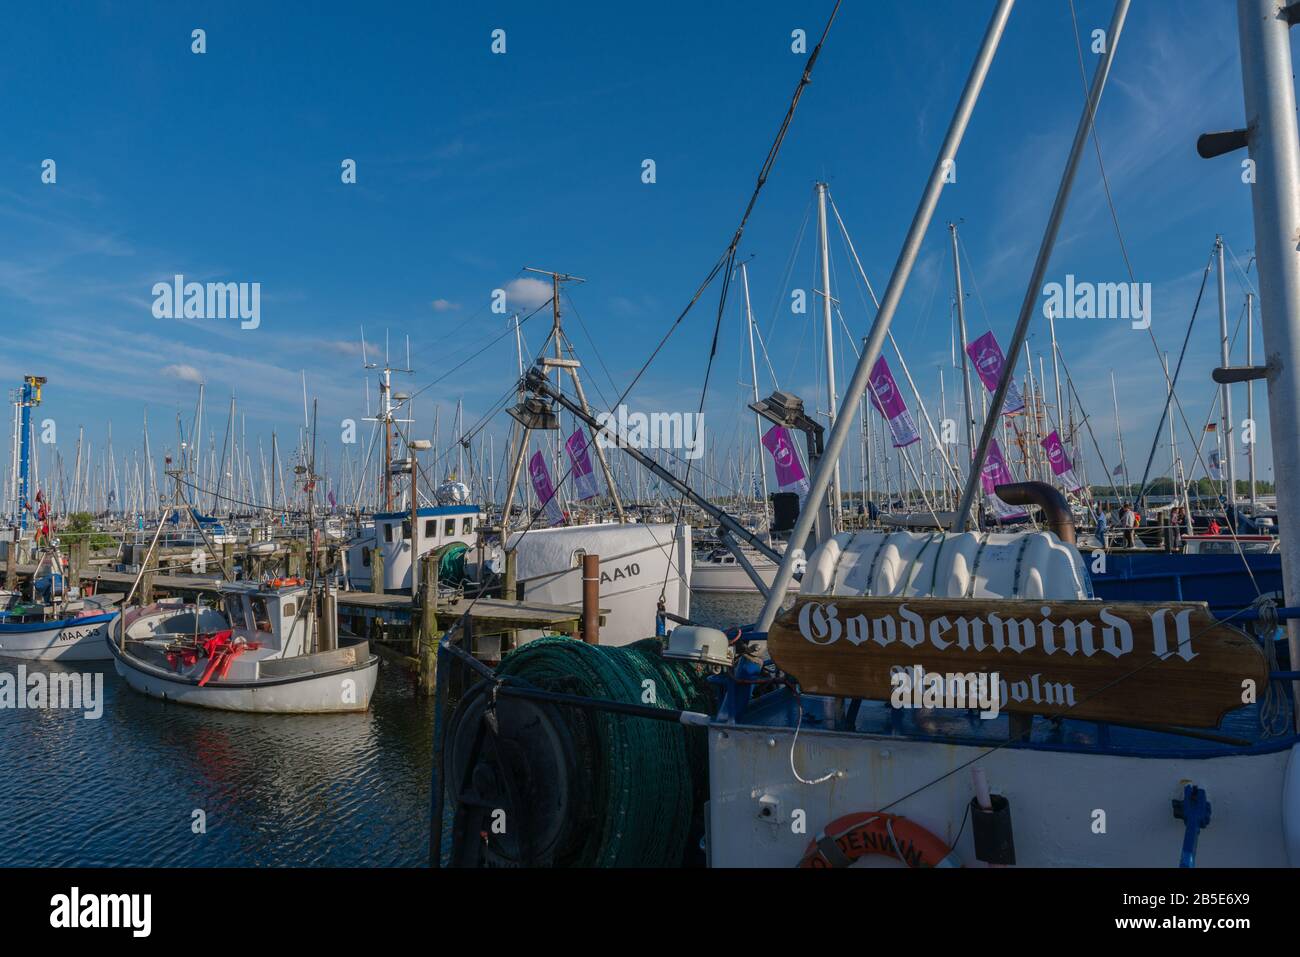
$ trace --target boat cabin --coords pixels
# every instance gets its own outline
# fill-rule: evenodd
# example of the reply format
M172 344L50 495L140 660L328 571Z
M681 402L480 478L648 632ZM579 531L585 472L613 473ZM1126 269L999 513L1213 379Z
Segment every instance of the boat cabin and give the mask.
M305 653L304 637L310 634L310 619L302 604L308 600L308 588L297 579L291 584L241 582L226 584L221 590L221 609L229 622L233 633L232 638L241 638L275 653L275 657L289 657Z
M1185 554L1219 555L1236 554L1239 550L1244 553L1263 554L1272 554L1277 552L1279 539L1273 536L1267 535L1207 535L1185 535L1182 540Z
M414 529L409 511L375 513L372 530L352 543L347 553L348 577L354 588L368 588L371 580L371 569L374 550L383 551L384 591L409 591L412 587L412 555L422 555L452 543L475 545L482 512L476 504L452 504L418 508Z

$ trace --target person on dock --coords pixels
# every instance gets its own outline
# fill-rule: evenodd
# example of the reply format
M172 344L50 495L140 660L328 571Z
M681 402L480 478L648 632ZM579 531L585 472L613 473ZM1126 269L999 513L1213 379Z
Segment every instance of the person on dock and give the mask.
M1107 539L1108 517L1105 509L1102 505L1098 504L1094 506L1094 515L1096 527L1096 537L1099 547L1105 550L1107 546Z
M1123 526L1126 546L1131 549L1136 547L1136 538L1137 514L1126 501L1122 507L1120 515L1120 524Z

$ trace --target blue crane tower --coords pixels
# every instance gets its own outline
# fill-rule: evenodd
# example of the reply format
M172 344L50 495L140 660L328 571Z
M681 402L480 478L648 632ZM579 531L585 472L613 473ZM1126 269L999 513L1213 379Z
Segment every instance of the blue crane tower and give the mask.
M18 473L16 491L17 524L22 531L27 530L30 483L31 449L31 410L41 403L42 387L47 381L46 376L24 376L22 388L18 392L16 403L20 411L20 419L18 439Z

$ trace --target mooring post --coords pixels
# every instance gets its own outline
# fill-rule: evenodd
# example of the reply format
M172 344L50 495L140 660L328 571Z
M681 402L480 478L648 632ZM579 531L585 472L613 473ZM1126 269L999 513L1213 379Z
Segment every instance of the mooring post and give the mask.
M382 548L373 546L370 550L371 562L371 585L370 590L372 594L384 594L384 553Z
M229 579L233 579L233 572L234 543L228 541L222 543L222 563L225 576Z
M88 537L84 537L72 543L70 550L70 566L68 587L75 587L80 595L81 589L81 580L87 564L87 558L89 550L89 542Z
M437 583L438 561L431 553L420 558L419 572L421 577L419 598L418 635L417 640L419 667L418 687L425 696L434 696L436 689L437 649L441 636L437 626Z
M600 555L587 554L582 557L582 637L585 642L594 645L599 644L600 600Z
M141 606L147 606L153 603L154 597L154 591L155 565L151 556L147 554L145 567L140 582Z
M516 564L516 554L513 549L507 548L504 551L504 566L502 598L508 601L513 602L517 600ZM517 630L511 629L504 634L502 653L512 650L517 646L518 640Z

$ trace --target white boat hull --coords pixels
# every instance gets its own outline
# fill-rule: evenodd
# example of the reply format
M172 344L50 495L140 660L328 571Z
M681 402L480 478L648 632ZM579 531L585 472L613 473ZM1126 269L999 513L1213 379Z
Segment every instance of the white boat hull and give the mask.
M736 564L723 564L712 561L696 561L692 567L692 591L699 593L743 593L758 594L758 588L742 567ZM766 586L770 589L779 566L767 561L755 561L751 560L755 571ZM798 590L800 582L792 580L786 590L794 592Z
M114 646L110 646L118 674L136 691L163 700L221 710L255 713L301 714L358 712L368 710L377 680L379 658L370 655L367 661L351 668L323 674L239 682L212 681L202 687L195 680L169 674L124 656Z
M25 660L70 662L107 660L111 658L108 642L109 633L117 615L112 613L79 619L71 619L26 625L0 625L0 656Z
M691 526L606 523L544 529L512 534L511 543L516 550L516 570L519 596L525 600L574 607L576 616L582 605L582 554L600 555L601 578L599 601L606 613L600 636L600 644L627 645L654 633L659 594L663 593L666 611L689 618L691 583ZM521 631L520 640L525 642L542 634L538 631Z
M1173 816L1171 800L1181 798L1186 782L1204 788L1212 807L1212 825L1199 833L1196 867L1280 867L1300 865L1300 759L1294 747L1263 753L1200 757L1076 753L1041 749L971 746L801 729L792 758L802 777L811 781L833 770L843 773L819 784L801 784L791 774L792 729L715 726L709 730L711 864L722 867L790 867L799 862L810 842L833 820L852 813L878 810L911 794L888 811L908 817L954 848L964 866L977 866L970 821L962 822L973 794L969 761L985 770L991 790L1010 800L1017 866L1177 867L1186 825ZM871 856L862 863L898 865L885 857ZM804 826L794 826L801 810Z

